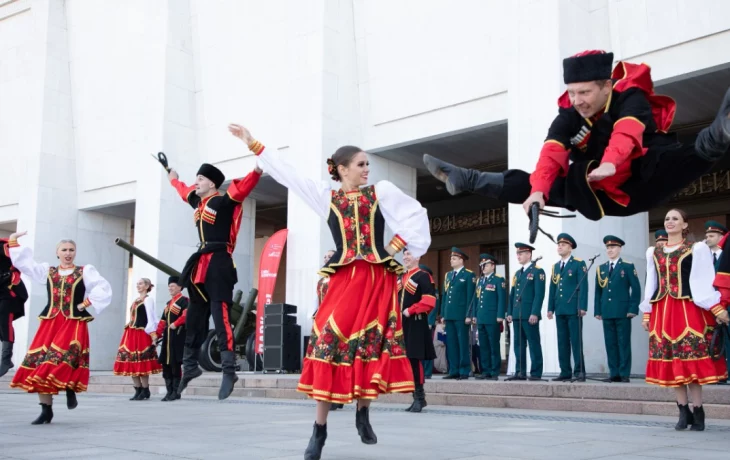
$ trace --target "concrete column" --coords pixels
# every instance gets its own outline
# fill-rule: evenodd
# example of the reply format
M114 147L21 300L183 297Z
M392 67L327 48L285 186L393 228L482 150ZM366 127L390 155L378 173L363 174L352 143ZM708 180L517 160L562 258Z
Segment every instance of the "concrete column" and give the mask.
M548 129L557 112L557 99L565 89L562 78L562 59L585 49L610 49L607 2L594 2L590 8L580 8L571 3L554 0L531 1L522 0L511 3L511 12L516 26L512 31L512 42L516 52L510 54L509 68L509 168L533 171ZM648 223L646 213L628 218L605 218L598 222L591 222L579 215L576 219L558 219L542 218L541 227L555 237L562 232L570 233L579 244L574 256L587 259L598 252L604 253L602 238L607 234L615 234L627 242L623 257L630 262L636 262L642 280L645 266L641 262L643 252L647 246ZM589 275L589 310L583 323L584 351L587 372L604 372L607 368L601 323L593 318L593 293L595 278L595 265ZM545 374L559 373L555 322L547 320L547 288L540 329L542 341ZM528 220L520 205L510 205L510 246L517 242L528 242ZM558 261L557 248L546 237L538 235L534 257L544 256L539 264L549 278L552 265ZM633 372L642 373L646 360L646 338L640 334L638 320L634 325L634 353ZM514 371L514 352L510 350L510 372Z

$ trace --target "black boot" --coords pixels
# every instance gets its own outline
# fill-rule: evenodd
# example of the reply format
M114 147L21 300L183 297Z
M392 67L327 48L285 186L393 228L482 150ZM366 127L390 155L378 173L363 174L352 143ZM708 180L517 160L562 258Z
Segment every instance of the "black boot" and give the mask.
M37 425L50 423L53 417L52 405L48 404L40 403L42 407L42 411L40 416L31 423L33 425Z
M221 351L221 359L223 375L218 397L220 401L228 398L232 392L235 386L235 384L239 379L235 372L236 358L236 354L231 351Z
M695 142L695 148L697 155L708 161L714 162L722 158L730 145L730 89L728 89L723 100L715 119L711 125L700 132Z
M142 389L141 385L140 387L134 387L135 389L135 394L128 400L133 401L139 400L142 390Z
M417 399L417 394L415 390L412 395L413 397L413 401L411 405L407 408L406 407L405 411L410 412L413 408L415 404Z
M330 411L334 411L338 409L342 409L344 408L344 404L335 403L331 403L330 406Z
M76 394L73 390L67 389L66 390L66 397L67 407L70 411L71 410L75 409L78 405Z
M173 392L173 380L169 378L165 378L164 381L165 379L166 390L167 390L166 394L162 399L162 401L170 401L170 397L172 396Z
M327 425L319 425L315 422L312 435L309 442L308 446L305 451L304 458L306 460L319 460L321 457L321 453L327 437Z
M437 159L425 153L423 159L424 163L431 174L438 179L445 183L447 191L452 195L456 195L462 192L467 191L492 198L499 199L501 195L504 183L504 175L501 173L485 172L481 172L477 170L461 168Z
M677 404L679 411L679 418L678 422L675 426L675 430L685 430L688 426L694 423L693 415L689 408L688 404L684 405Z
M181 394L192 380L202 375L203 371L199 368L197 359L199 350L198 348L191 348L186 346L184 349L183 360L183 374L178 387L177 393Z
M417 385L416 390L414 394L416 399L415 398L414 404L410 412L420 413L425 406L427 405L425 399L425 392L422 385Z
M141 390L138 400L146 400L150 398L151 394L149 388L150 387L142 387Z
M181 397L180 393L178 393L177 388L178 390L180 384L180 380L178 377L177 379L173 379L172 389L173 388L169 401L174 401L182 398Z
M2 344L2 351L0 355L0 377L4 376L14 365L11 359L13 352L13 342L4 341Z
M366 444L377 444L377 437L374 432L370 423L369 418L369 407L362 407L356 410L356 426L362 442Z
M690 431L704 431L705 427L705 414L703 406L695 407L694 408L692 416L693 420L691 423Z

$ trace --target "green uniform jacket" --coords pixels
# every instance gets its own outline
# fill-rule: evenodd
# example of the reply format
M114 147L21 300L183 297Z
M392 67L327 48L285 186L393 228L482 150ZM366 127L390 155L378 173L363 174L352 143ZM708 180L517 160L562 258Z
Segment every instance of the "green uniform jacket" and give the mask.
M476 277L474 273L466 268L462 268L454 278L454 270L446 273L444 280L442 293L440 301L440 308L441 314L445 320L464 321L467 316L470 304L474 297Z
M476 283L475 299L472 308L470 308L469 317L477 317L477 324L497 324L497 318L505 318L507 311L507 305L506 282L504 278L494 273L488 276L480 276Z
M541 320L541 314L542 306L545 294L545 285L546 281L544 269L531 264L523 273L519 269L515 274L512 280L512 287L509 297L509 314L515 319L521 319L528 320L530 315L535 315Z
M587 269L585 262L571 256L566 263L561 273L560 261L553 266L549 291L548 311L553 312L558 315L577 315L577 308L587 312L588 304L588 278L585 274ZM575 291L580 281L580 288L578 292Z
M638 314L638 307L641 301L641 288L636 269L634 265L619 258L615 265L612 275L609 277L610 261L597 267L596 276L594 311L594 316L600 316L604 319L611 319L626 318L628 313Z

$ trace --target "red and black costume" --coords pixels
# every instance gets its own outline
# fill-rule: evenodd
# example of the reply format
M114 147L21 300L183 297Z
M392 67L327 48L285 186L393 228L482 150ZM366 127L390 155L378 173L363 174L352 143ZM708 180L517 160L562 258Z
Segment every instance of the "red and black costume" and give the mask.
M712 334L717 324L715 316L724 310L721 301L721 294L714 289L712 281L715 277L712 253L704 242L692 244L682 242L677 246L647 249L647 276L644 300L640 306L644 320L650 322L649 353L646 374L646 382L668 387L676 387L694 383L702 385L716 382L727 377L727 367L724 360L712 360L710 351Z
M406 350L406 354L411 364L415 381L414 402L408 410L412 412L421 412L422 407L426 407L425 394L423 386L425 379L422 361L436 359L436 354L428 321L428 315L434 309L436 302L434 283L431 275L420 267L416 267L401 275L398 281L399 298L402 312L407 312L408 316L403 314L402 319Z
M163 375L167 389L167 393L162 401L175 400L181 398L177 391L182 373L181 369L185 340L185 324L189 299L180 293L176 295L167 303L157 327L156 335L161 338L161 349L159 361L162 365ZM170 283L178 281L176 277L170 277Z
M187 315L185 348L183 362L183 375L178 392L182 393L188 382L202 373L198 367L198 351L207 337L209 320L212 314L220 351L225 384L235 380L235 346L230 317L234 285L238 280L232 255L235 249L238 234L242 220L243 202L260 180L260 173L253 171L243 178L233 180L225 194L217 193L201 199L195 192L195 186L189 186L176 179L170 180L180 197L194 209L194 221L200 241L199 250L190 257L181 274L180 281L182 286L187 288L190 299ZM210 164L203 164L197 173L212 181L219 189L225 179L223 173ZM218 394L224 398L229 395Z
M10 257L7 239L0 239L0 341L2 345L2 350L0 356L0 378L15 366L12 362L13 346L15 338L13 322L25 315L24 303L28 298L28 293L18 271L12 264Z
M676 109L675 103L671 98L655 94L649 66L619 61L612 70L613 54L600 51L587 51L563 60L565 84L612 80L613 88L605 106L589 119L585 118L572 106L567 90L558 100L558 115L551 124L536 167L532 174L519 170L508 170L502 173L486 173L458 168L427 156L424 160L434 176L439 171L448 175L447 185L451 193L468 191L518 204L525 202L532 193L542 192L547 206L556 206L579 212L589 219L598 220L605 215L626 216L649 210L667 199L710 169L725 153L730 144L727 115L730 111L730 90L726 96L715 123L702 131L694 145L679 144L668 134ZM602 163L612 163L616 168L616 174L596 182L588 182L588 174Z
M160 373L163 369L158 361L157 351L152 336L157 329L157 323L153 297L146 296L142 299L135 299L130 307L130 319L124 330L113 369L114 375L130 376L134 377L147 376Z

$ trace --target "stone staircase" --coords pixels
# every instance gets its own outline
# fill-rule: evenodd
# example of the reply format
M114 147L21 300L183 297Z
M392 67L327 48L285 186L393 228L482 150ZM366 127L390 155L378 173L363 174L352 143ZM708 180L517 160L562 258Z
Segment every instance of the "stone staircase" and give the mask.
M570 411L674 416L677 412L673 390L649 385L638 379L629 384L590 382L586 383L477 381L472 379L467 381L445 381L437 377L427 381L425 387L429 404L435 405L491 408L508 408L553 411ZM295 391L299 375L239 373L239 380L231 396L254 398L305 399L304 395ZM703 398L708 418L721 419L730 419L730 386L722 385L704 386ZM114 376L111 372L92 372L88 392L111 394L132 394L131 378ZM217 396L220 379L220 373L205 373L200 377L192 381L184 394L193 396ZM382 395L379 402L408 405L412 399L409 394ZM150 384L154 399L158 399L165 392L163 379L159 375L151 376ZM0 387L6 388L10 378L6 376L0 380Z

